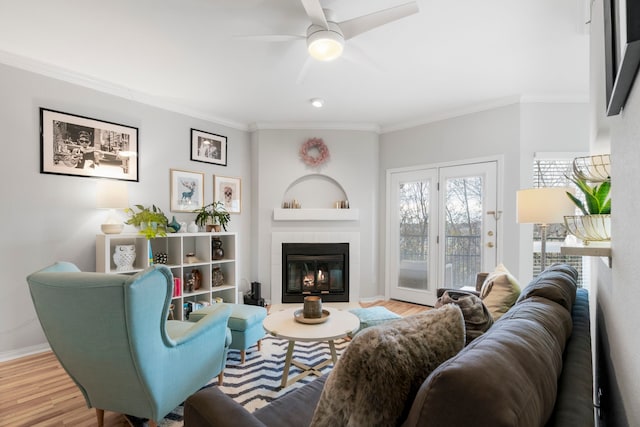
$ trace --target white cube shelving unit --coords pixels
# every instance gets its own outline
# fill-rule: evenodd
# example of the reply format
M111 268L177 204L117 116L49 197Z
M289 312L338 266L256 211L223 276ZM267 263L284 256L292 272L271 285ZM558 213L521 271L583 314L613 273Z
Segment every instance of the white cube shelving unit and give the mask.
M98 234L96 240L96 271L114 274L134 274L143 270L149 266L152 261L149 256L149 242L153 256L159 253L167 253L167 260L166 265L171 271L175 278L180 278L180 295L174 295L172 300L173 306L172 317L177 320L185 320L184 304L189 302L211 304L219 297L225 302L233 303L237 302L238 273L237 268L237 234L230 232L175 233L169 234L165 237L157 237L149 241L141 234ZM113 258L114 250L117 245L135 245L136 251L136 257L132 269L124 271L117 271ZM199 289L188 292L184 289L185 277L195 269L200 270L201 280L201 285ZM219 238L222 242L224 258L214 260L212 244L214 238ZM224 284L219 286L213 286L212 279L212 269L219 266L224 276ZM195 254L195 260L191 258L187 259L186 254Z

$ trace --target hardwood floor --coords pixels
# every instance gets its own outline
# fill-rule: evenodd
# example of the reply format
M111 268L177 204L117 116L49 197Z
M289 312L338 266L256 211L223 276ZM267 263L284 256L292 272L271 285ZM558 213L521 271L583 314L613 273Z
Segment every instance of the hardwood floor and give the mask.
M0 363L0 427L42 427L59 426L88 427L97 425L95 410L87 408L82 394L60 365L51 351L35 355L29 356L6 362ZM379 301L371 303L362 303L362 307L367 307L381 305L403 316L412 315L430 309L428 307L397 301ZM105 427L125 427L129 425L121 414L105 411Z

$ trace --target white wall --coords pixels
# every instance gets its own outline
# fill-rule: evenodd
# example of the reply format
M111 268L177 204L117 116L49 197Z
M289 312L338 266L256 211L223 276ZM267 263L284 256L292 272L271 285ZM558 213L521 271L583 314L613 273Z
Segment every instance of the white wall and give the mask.
M532 168L535 152L551 153L555 152L566 153L585 153L589 151L589 103L528 103L521 106L520 131L520 178L521 188L531 188L533 184ZM527 224L520 224L518 228L520 238L519 249L519 254L530 254L533 235L533 225ZM519 266L520 280L526 283L532 278L533 260L531 256L525 255L520 257ZM515 206L515 192L511 196L511 202L506 206Z
M258 130L253 137L253 152L255 202L252 214L256 219L253 236L255 245L253 272L255 279L262 283L263 297L270 298L272 287L280 287L281 283L271 283L271 232L307 231L330 232L340 231L361 233L360 244L361 249L360 258L360 298L378 297L377 255L378 157L378 135L374 132L318 129L320 130ZM360 221L273 221L273 208L280 208L290 185L300 178L311 174L323 174L336 181L345 191L351 207L359 209ZM308 138L322 138L330 152L330 161L318 168L307 167L299 158L299 148ZM319 188L311 201L308 195L298 195L297 200L304 200L303 208L329 208L333 206L334 192Z
M249 253L250 240L251 180L249 133L163 110L0 64L0 146L3 152L0 158L1 183L0 188L2 235L0 243L0 287L3 297L3 307L0 311L0 360L21 352L42 347L45 341L31 302L25 278L30 273L58 260L72 261L85 271L95 271L95 237L106 214L95 209L96 179L45 174L40 174L39 106L51 109L132 126L139 128L139 183L128 183L130 204L159 205L169 216L169 168L205 173L205 203L213 200L213 174L242 177L243 213L233 216L228 230L239 232L240 253ZM228 136L228 167L222 167L188 160L191 127ZM250 264L242 259L239 265L241 279L249 279ZM176 214L177 219L195 219L194 214ZM73 306L68 311L73 315Z
M636 403L640 392L640 343L637 325L640 321L638 306L640 299L640 287L638 281L640 270L638 242L640 242L640 229L637 225L640 208L640 181L637 176L640 163L640 78L636 75L636 80L622 113L609 118L605 117L604 82L604 46L602 18L602 0L596 0L592 7L593 11L591 30L591 88L592 152L602 152L610 148L612 164L612 243L613 263L610 269L597 258L593 262L597 286L591 298L595 301L596 329L596 364L597 383L603 390L602 411L606 425L617 426L640 426L640 406Z
M386 219L384 214L385 192L385 173L387 169L409 166L454 162L491 156L502 156L502 183L498 200L498 209L503 211L501 228L503 246L500 259L520 281L526 283L530 280L532 271L531 250L532 226L516 224L515 196L518 189L531 187L533 153L539 151L588 151L588 105L584 103L564 103L560 104L536 103L532 104L514 104L390 133L381 136L380 160L381 170L379 187L381 192L380 229L380 259L384 260L384 230ZM380 278L385 276L381 263Z

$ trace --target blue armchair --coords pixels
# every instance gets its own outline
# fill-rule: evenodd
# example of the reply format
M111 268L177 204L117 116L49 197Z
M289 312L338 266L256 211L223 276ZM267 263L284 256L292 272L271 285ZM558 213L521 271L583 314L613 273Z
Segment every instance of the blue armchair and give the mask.
M82 272L72 263L60 262L28 276L27 280L38 317L51 348L61 364L83 393L88 406L95 408L99 426L103 425L104 409L149 419L152 426L217 375L220 382L231 340L227 325L231 309L223 304L197 323L167 320L173 285L172 272L164 266L153 266L133 276Z

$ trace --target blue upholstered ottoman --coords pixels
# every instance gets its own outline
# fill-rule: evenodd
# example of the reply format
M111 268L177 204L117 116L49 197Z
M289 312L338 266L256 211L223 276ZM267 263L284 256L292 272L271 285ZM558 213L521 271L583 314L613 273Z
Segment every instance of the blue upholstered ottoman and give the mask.
M262 323L267 315L267 309L259 306L240 304L231 304L221 303L231 307L231 313L228 324L232 337L230 348L241 351L241 363L245 363L245 358L246 350L253 345L257 344L259 351L261 346L261 339L264 337L265 333ZM189 315L189 320L196 322L206 315L214 306L210 306L193 312Z
M352 335L354 335L366 328L387 322L388 321L401 318L401 316L381 306L373 306L373 307L350 309L349 311L358 317L360 321L360 328Z

